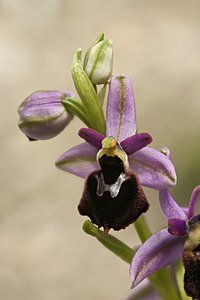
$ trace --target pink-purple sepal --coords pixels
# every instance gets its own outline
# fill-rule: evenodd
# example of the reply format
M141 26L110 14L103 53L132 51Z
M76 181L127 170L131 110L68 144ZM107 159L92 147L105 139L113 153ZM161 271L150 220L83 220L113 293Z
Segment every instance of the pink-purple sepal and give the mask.
M184 236L187 234L187 225L185 220L179 219L169 219L168 222L168 232L173 235Z
M78 133L81 138L82 138L88 143L94 147L99 150L100 149L102 148L102 144L101 143L105 136L101 134L93 129L89 128L81 128Z
M106 114L106 136L112 136L120 142L128 137L133 135L136 131L136 112L135 103L132 85L131 81L129 77L125 75L116 75L112 77L109 86Z
M162 229L151 236L138 250L134 256L130 268L130 273L132 280L132 288L136 287L143 279L149 276L157 270L161 268L171 264L177 260L182 254L185 241L184 237L178 237L170 234L167 229Z
M125 139L120 143L124 151L129 155L130 155L140 150L148 145L152 142L152 140L151 136L147 133L139 133L134 135L133 135Z

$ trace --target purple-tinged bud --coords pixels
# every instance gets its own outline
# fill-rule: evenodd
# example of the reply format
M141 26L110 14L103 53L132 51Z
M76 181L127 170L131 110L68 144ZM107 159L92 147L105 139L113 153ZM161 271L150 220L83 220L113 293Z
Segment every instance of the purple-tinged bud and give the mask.
M67 111L62 103L62 97L71 97L75 96L70 92L56 91L36 91L23 101L23 102L19 107L18 112L20 117L19 122L19 127L26 136L31 140L46 140L54 137L64 130L64 129L72 119L73 115Z

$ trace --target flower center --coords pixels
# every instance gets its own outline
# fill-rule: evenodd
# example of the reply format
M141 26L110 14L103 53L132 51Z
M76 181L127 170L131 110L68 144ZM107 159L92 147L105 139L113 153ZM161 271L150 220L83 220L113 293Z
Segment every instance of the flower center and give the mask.
M108 168L104 171L107 172L111 173L113 172L113 168L116 170L120 170L117 172L118 176L116 176L116 180L120 173L127 171L129 168L128 160L128 156L127 155L123 149L117 142L114 137L110 136L106 137L102 140L102 147L97 154L97 160L100 164L102 168L103 164L105 169L107 164ZM107 180L104 177L105 181Z

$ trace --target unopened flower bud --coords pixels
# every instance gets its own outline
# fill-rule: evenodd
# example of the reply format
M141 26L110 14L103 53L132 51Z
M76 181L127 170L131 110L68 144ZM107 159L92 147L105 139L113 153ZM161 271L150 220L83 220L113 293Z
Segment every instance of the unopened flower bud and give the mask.
M84 70L93 84L103 84L107 83L108 79L111 77L113 65L113 54L112 41L108 39L103 39L103 35L101 35L99 39L95 42L93 46L89 48L88 52L86 54L84 64Z
M19 116L20 116L19 123L19 127L26 136L31 140L44 140L52 138L59 134L67 125L73 117L73 115L67 111L61 101L63 97L73 97L73 94L70 92L54 91L36 91L23 101L18 110Z

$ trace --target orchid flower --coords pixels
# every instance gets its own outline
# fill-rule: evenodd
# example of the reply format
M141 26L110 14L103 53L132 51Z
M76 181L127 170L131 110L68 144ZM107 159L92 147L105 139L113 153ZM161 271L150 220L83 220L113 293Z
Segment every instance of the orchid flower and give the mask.
M158 151L148 146L153 140L148 133L138 133L136 129L136 111L133 91L130 79L125 75L118 75L112 76L113 64L113 54L112 41L104 38L103 32L89 48L82 63L82 49L77 49L73 58L71 72L77 95L69 91L40 90L33 93L19 106L19 127L30 140L44 140L53 138L62 132L76 115L88 128L81 128L78 133L84 142L70 149L58 158L55 165L60 169L86 179L81 199L78 206L79 213L90 218L83 225L83 230L88 234L94 237L108 249L129 264L134 289L127 299L158 300L159 295L165 299L179 300L181 296L177 292L176 276L171 276L171 271L175 270L174 265L167 269L160 269L171 264L181 257L185 269L184 282L185 292L195 300L200 299L200 215L195 215L195 207L200 191L200 186L196 187L192 193L188 208L181 208L174 200L168 189L176 184L176 173L167 148ZM152 235L142 214L148 210L149 205L142 186L148 187L159 191L161 209L168 220L168 227L161 230ZM133 222L143 244L137 251L108 233L111 228L115 230L124 229ZM109 85L106 110L106 118L104 112L104 99ZM166 285L173 287L166 291ZM152 275L157 269L158 273ZM104 232L100 230L103 226ZM103 87L99 87L102 83Z
M200 285L199 281L200 271L200 251L199 247L200 243L200 215L195 215L195 207L200 191L200 186L197 186L193 191L190 199L188 208L182 208L175 202L168 189L159 191L159 195L161 208L168 221L168 229L163 229L157 232L148 239L137 251L132 260L130 268L130 274L133 282L132 287L136 287L143 279L149 276L157 270L173 263L178 259L182 257L185 268L185 274L184 278L185 282L185 289L187 294L195 299L200 299Z
M132 86L130 79L124 75L114 75L110 82L107 102L106 115L106 136L90 128L84 128L79 131L79 136L83 138L86 142L76 146L64 153L56 162L57 167L63 170L74 174L83 178L87 178L82 198L79 207L79 212L84 215L88 215L94 223L100 227L103 226L106 232L111 228L118 230L124 228L137 219L141 213L146 211L148 207L148 203L141 187L141 185L160 190L176 184L176 173L173 165L168 157L156 150L145 146L151 143L152 139L148 133L136 133L136 113L135 104ZM114 198L118 202L117 206L113 204ZM102 172L98 172L101 168ZM100 198L105 200L100 201Z

